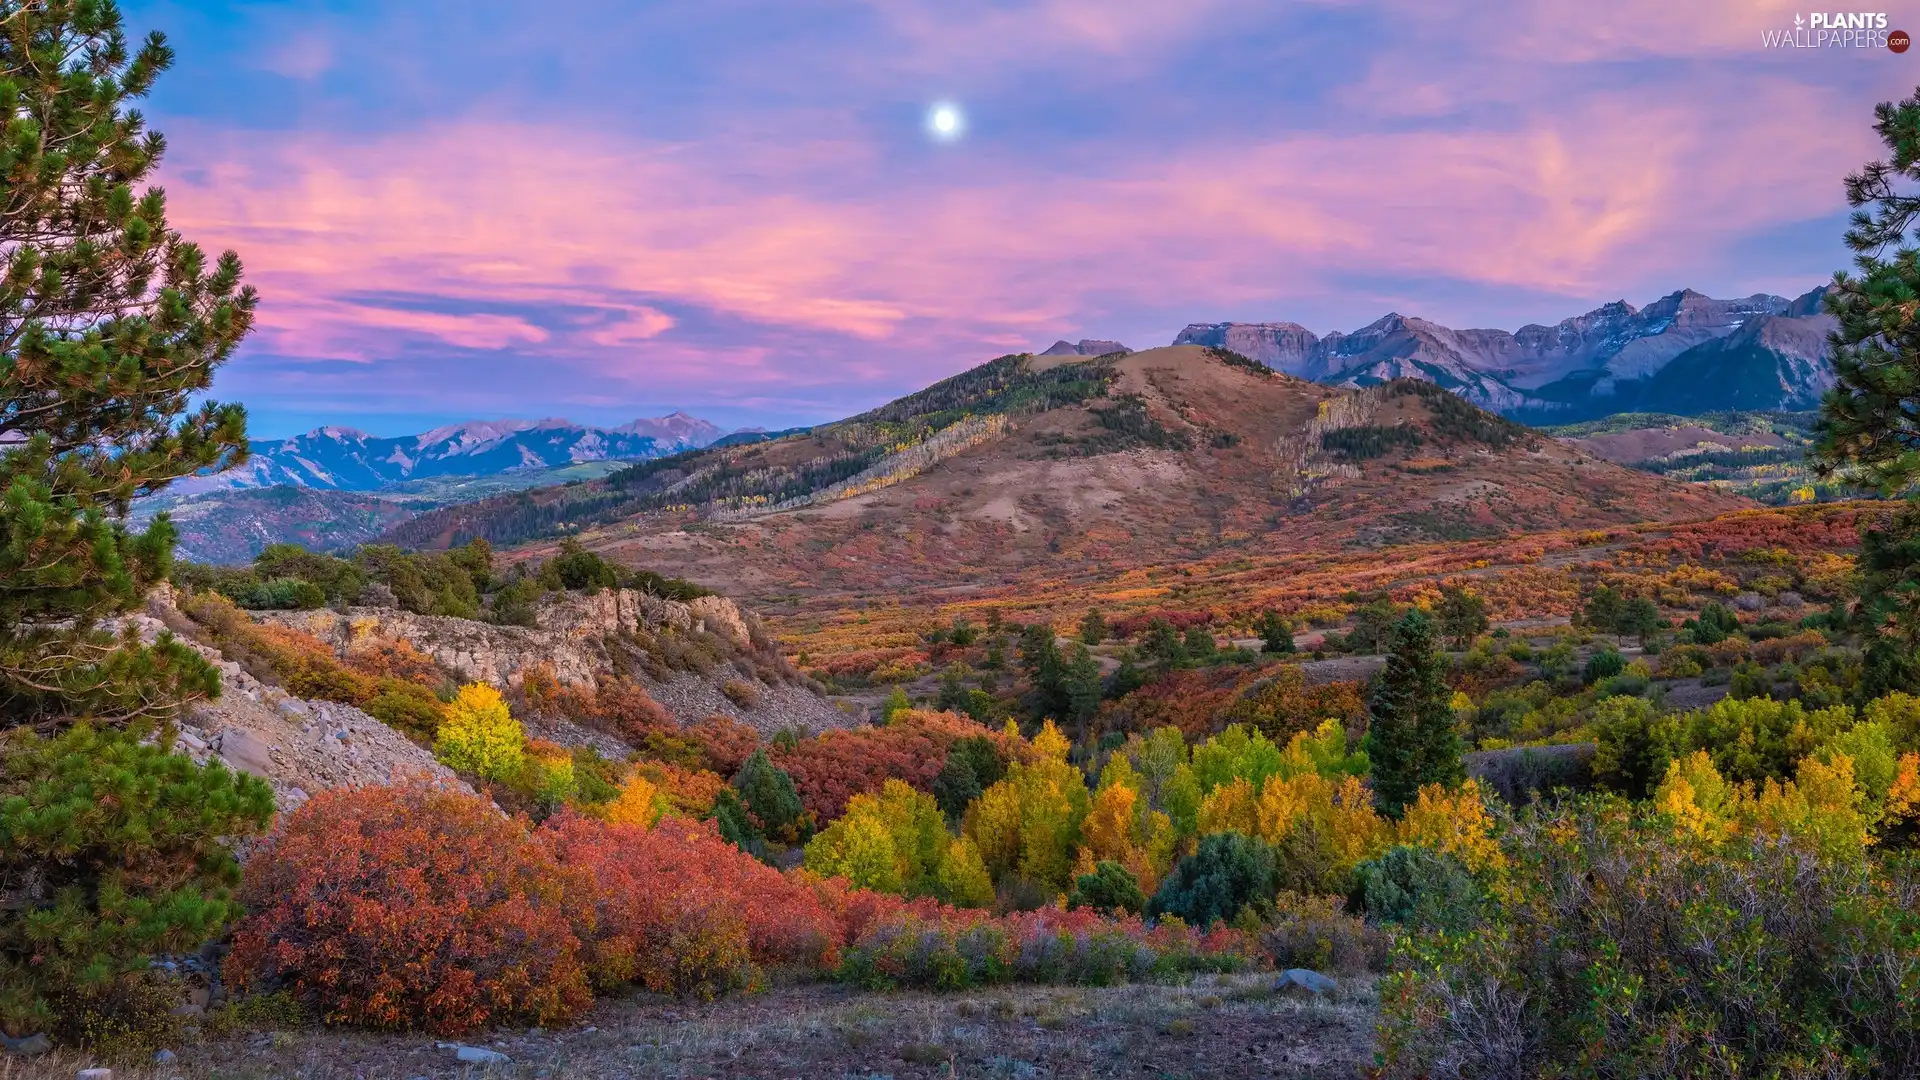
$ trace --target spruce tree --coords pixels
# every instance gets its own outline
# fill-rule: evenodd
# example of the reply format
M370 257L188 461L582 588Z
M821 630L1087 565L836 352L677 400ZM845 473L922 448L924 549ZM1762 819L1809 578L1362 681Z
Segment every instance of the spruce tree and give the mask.
M1433 622L1425 612L1412 610L1396 623L1389 634L1387 661L1374 684L1368 705L1370 722L1365 746L1371 763L1374 797L1383 813L1397 818L1424 784L1456 785L1465 775L1460 759L1461 747L1449 705L1450 693L1445 681L1445 659L1438 650Z
M174 531L163 517L139 534L123 524L130 501L198 470L235 464L246 455L244 411L210 402L188 408L252 326L256 299L233 252L211 260L167 225L164 193L147 183L166 145L130 104L146 95L173 54L157 32L132 48L112 0L0 0L0 254L0 565L0 724L51 726L65 716L89 716L106 723L169 718L181 702L218 693L216 671L190 649L168 638L150 646L102 631L100 621L131 609L169 569Z

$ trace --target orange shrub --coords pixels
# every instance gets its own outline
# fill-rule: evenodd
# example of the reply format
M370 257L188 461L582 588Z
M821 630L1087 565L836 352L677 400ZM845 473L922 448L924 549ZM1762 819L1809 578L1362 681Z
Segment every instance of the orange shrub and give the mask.
M711 771L690 769L669 763L641 761L634 766L635 775L646 779L658 788L665 800L667 810L686 817L703 818L710 816L721 789L727 786L726 779Z
M394 678L413 683L432 689L437 688L448 680L430 657L419 651L410 641L401 640L379 640L365 646L353 649L347 654L346 665L356 671L377 678Z
M586 974L569 908L567 875L520 821L503 817L483 798L419 785L325 791L283 819L271 842L248 861L241 899L254 912L239 928L225 969L228 980L238 989L283 983L330 1021L458 1034L501 1022L546 1023L567 1019L591 1003Z

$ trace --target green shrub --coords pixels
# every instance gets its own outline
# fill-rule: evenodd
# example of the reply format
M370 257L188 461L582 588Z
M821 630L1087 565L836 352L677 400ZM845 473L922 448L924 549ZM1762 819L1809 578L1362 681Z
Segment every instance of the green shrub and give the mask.
M1429 848L1400 845L1356 867L1355 901L1371 920L1398 923L1412 930L1465 930L1477 924L1484 892L1472 873L1455 857Z
M1076 876L1069 898L1070 907L1085 907L1107 914L1140 914L1145 907L1147 900L1135 876L1118 863L1101 860L1092 873Z
M1390 935L1343 911L1340 898L1283 892L1276 897L1272 912L1258 931L1258 939L1276 968L1307 968L1315 971L1353 974L1384 969L1390 948Z
M1381 994L1381 1077L1911 1076L1920 1056L1920 997L1913 992L1920 957L1920 881L1903 862L1870 865L1857 857L1834 862L1791 840L1764 836L1716 845L1699 843L1613 797L1586 798L1524 816L1506 834L1511 870L1484 923L1472 930L1403 937Z
M1622 654L1616 649L1610 647L1605 649L1598 650L1589 656L1583 671L1583 681L1589 685L1605 679L1620 675L1626 669L1626 662Z
M1276 894L1276 862L1273 850L1263 841L1234 831L1202 836L1194 853L1181 860L1159 887L1147 907L1149 917L1175 915L1192 926L1207 927L1216 922L1233 919L1247 904L1270 899Z
M0 1029L20 1036L43 1030L64 1038L152 1022L151 955L195 950L243 913L232 897L239 869L223 840L262 832L273 813L272 794L265 782L143 744L141 731L99 731L79 725L50 740L21 729L0 737Z
M985 736L970 736L955 741L949 748L946 759L932 786L932 794L950 822L957 822L969 804L987 788L1005 776L1005 766L992 739Z

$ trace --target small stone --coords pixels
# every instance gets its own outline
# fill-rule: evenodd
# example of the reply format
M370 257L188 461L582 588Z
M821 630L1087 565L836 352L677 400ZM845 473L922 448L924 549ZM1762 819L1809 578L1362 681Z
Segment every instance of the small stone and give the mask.
M78 1071L76 1080L112 1080L113 1073L110 1068L96 1068L85 1068Z
M491 1065L505 1065L511 1063L511 1058L506 1054L482 1047L457 1046L455 1057L459 1062L468 1064Z
M272 765L270 749L264 740L250 731L237 728L228 728L220 736L218 752L231 768L257 776L266 777L270 775Z
M155 1052L153 1059L154 1063L163 1065L174 1063L177 1059L177 1055L169 1049L164 1048Z
M0 1033L0 1046L9 1054L26 1057L44 1054L52 1050L53 1045L49 1037L42 1033L38 1033L15 1039Z

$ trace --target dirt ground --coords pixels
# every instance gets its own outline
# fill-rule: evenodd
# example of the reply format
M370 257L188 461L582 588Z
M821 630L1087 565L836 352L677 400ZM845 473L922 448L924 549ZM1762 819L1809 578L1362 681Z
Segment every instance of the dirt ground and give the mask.
M1150 1078L1154 1080L1355 1077L1371 1062L1374 994L1366 980L1346 983L1326 1000L1303 1000L1273 993L1271 973L1200 979L1185 985L1139 985L1111 988L1003 988L963 994L866 993L825 985L787 987L702 1005L651 997L602 1002L577 1025L563 1030L501 1032L466 1043L507 1054L512 1063L490 1067L459 1064L454 1049L429 1036L311 1028L242 1034L178 1046L169 1065L114 1069L115 1080L432 1080L488 1075L519 1080L586 1080L590 1078L758 1078L762 1080L973 1078L1029 1080L1060 1078ZM25 1062L0 1058L0 1080L71 1080L88 1061L62 1054Z

